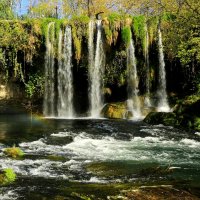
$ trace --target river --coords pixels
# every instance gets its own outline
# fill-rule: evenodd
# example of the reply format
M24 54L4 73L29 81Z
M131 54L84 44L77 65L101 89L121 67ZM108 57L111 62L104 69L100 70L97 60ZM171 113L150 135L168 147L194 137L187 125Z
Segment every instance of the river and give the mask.
M180 186L189 190L200 196L199 192L200 184L200 133L192 133L170 127L159 125L148 125L140 121L96 119L64 119L48 118L40 119L28 117L25 115L0 115L0 169L13 168L17 175L16 182L8 186L0 187L0 199L30 199L38 200L41 199L82 199L76 198L78 194L93 195L94 199L106 199L110 195L115 195L119 193L121 189L137 186L154 185L167 185ZM14 144L22 149L25 153L24 158L16 160L9 158L4 155L2 150L7 147L13 146Z

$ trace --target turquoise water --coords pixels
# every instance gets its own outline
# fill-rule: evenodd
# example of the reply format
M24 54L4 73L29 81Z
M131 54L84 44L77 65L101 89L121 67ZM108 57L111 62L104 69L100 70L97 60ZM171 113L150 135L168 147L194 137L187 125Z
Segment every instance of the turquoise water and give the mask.
M18 179L14 184L0 188L0 199L59 199L80 199L74 196L74 192L79 192L95 195L96 200L98 198L106 199L107 195L114 194L120 192L114 188L117 185L122 184L126 187L137 185L154 185L156 184L181 186L199 195L198 191L200 187L200 134L187 132L163 125L151 126L139 121L92 119L39 119L27 117L26 115L0 115L0 169L9 168L13 168L17 175ZM14 144L22 149L25 153L24 159L16 160L7 157L3 154L2 150L7 147L13 146Z

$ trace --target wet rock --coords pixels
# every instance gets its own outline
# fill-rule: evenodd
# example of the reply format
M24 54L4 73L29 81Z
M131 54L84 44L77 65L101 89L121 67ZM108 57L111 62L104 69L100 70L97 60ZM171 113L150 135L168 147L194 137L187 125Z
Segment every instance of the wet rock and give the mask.
M49 155L47 158L52 161L56 161L65 162L71 160L62 156L56 155Z
M178 200L176 199L185 200L198 200L199 198L195 196L188 192L181 189L175 188L173 186L167 185L165 186L142 186L139 188L133 189L124 193L124 199L131 200L129 199L140 200L158 200L162 199L169 200ZM111 200L115 198L110 198Z
M101 112L102 117L109 118L119 119L123 119L128 118L128 112L126 106L127 105L123 102L119 102L121 103L109 103L104 106Z
M144 122L151 124L161 124L169 126L174 126L179 125L179 122L176 114L172 112L167 113L165 112L151 112L145 117Z
M195 101L189 100L185 100L174 107L174 114L175 112L179 121L180 126L181 126L188 129L193 129L199 131L200 129L200 100Z

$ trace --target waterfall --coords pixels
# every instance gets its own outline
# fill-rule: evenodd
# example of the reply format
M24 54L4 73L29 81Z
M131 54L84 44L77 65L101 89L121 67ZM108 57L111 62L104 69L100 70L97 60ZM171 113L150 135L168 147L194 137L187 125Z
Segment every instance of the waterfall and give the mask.
M140 100L138 94L138 80L136 63L135 50L134 46L133 39L131 39L129 47L127 49L127 63L128 81L128 98L127 103L128 109L132 112L133 116L134 119L138 119L142 117L141 110Z
M103 47L102 34L102 27L101 20L98 20L97 23L97 38L96 45L95 58L93 63L93 59L91 59L90 68L91 92L90 96L91 108L91 117L97 118L100 117L100 112L103 105L103 96L102 92L103 88L102 89L103 83L103 77L105 61L105 56ZM91 57L93 53L93 51L91 48L89 51L89 55L91 52ZM90 40L92 44L92 33L90 33ZM89 47L93 48L93 44Z
M55 24L56 23L52 22L48 24L46 36L46 45L45 64L45 88L44 97L43 108L43 112L45 116L55 116L55 77L54 58L54 51L55 33Z
M145 104L147 107L151 107L150 94L150 73L149 58L149 37L148 28L146 24L145 29L146 34L145 37L145 58L146 74L146 89Z
M89 75L91 78L93 74L92 74L94 66L94 24L95 26L94 21L91 20L89 23L89 32L88 47L88 55L89 71Z
M92 94L92 80L94 68L94 26L95 24L93 20L92 19L89 23L89 30L88 28L89 32L88 45L88 63L89 79L89 95L90 109L92 109L92 103L93 99ZM90 111L91 113L91 110Z
M72 67L72 38L71 27L67 26L65 30L64 37L63 39L63 35L61 30L59 33L58 54L58 98L57 105L58 117L65 117L72 118L74 113L73 108L73 88Z
M157 110L161 112L169 112L170 110L170 108L168 104L166 88L166 75L165 68L164 55L163 51L162 36L161 31L159 26L158 29L158 39L159 57L159 85L157 93L158 97L158 103Z

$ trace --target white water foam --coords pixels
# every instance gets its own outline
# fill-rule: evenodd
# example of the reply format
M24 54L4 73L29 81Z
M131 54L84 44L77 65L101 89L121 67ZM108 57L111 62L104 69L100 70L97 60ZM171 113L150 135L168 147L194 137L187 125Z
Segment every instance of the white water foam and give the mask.
M92 183L97 183L104 184L108 183L108 181L101 179L97 177L91 177L89 181L85 181L85 182Z
M200 136L200 132L195 132L196 135Z
M6 191L4 190L6 189L2 188L0 190L0 199L3 200L14 200L18 199L18 196L14 190L10 190Z
M79 133L67 132L52 133L52 137L59 137L72 136L73 140L70 144L62 145L51 145L47 144L45 139L41 139L36 141L31 142L21 143L20 146L27 155L61 155L69 159L69 161L52 161L48 159L42 159L38 158L37 160L26 159L22 160L15 160L2 156L0 159L1 167L2 169L9 168L13 168L16 173L25 176L33 176L37 177L66 179L67 180L71 179L76 180L72 172L83 172L83 166L88 163L99 161L131 161L140 162L145 164L146 162L150 163L154 162L166 165L167 164L171 163L175 166L186 165L190 164L195 165L199 165L199 159L200 142L187 138L179 140L165 138L164 136L160 136L134 137L128 141L118 140L110 136L97 136L88 134L85 132ZM153 130L157 133L157 129ZM90 180L95 181L95 178Z
M192 139L188 139L186 138L184 139L183 139L179 142L182 144L187 146L191 148L200 148L200 142L196 141Z
M62 148L66 149L70 149L76 156L74 158L93 160L124 160L147 161L152 162L154 161L164 163L168 163L172 161L178 164L181 158L181 162L188 162L187 154L186 149L191 153L190 148L193 146L187 146L189 145L182 142L171 140L167 140L163 137L135 137L130 141L125 141L117 140L111 137L103 137L101 140L97 139L92 139L86 135L82 134L75 137L73 142ZM179 157L175 149L178 148L178 151L183 151L182 158ZM160 148L160 151L156 151L153 149L157 149ZM174 149L174 152L171 150Z
M61 153L69 154L70 156L71 152L68 150L67 149L64 153L63 150L63 146L57 145L52 145L46 144L44 139L39 139L39 140L32 142L25 142L20 144L19 146L22 147L25 153L37 154L41 154L45 155L43 154L50 155L54 154L58 155L56 154L63 154Z
M157 137L147 136L149 137L134 137L129 141L118 140L113 138L109 136L103 137L95 137L83 132L77 135L73 135L73 134L68 132L64 133L58 133L58 136L68 136L70 135L74 137L72 143L60 146L46 144L44 139L39 140L34 142L26 143L21 143L20 145L26 153L44 153L48 155L51 154L60 154L68 156L72 159L77 160L77 159L90 160L143 160L144 162L145 159L151 161L151 159L163 162L166 159L162 157L164 152L170 155L172 154L171 149L175 149L174 154L177 149L186 153L189 151L189 153L194 150L193 147L200 149L200 142L194 140L188 139L176 140L172 139L168 139L163 136ZM155 156L154 148L160 148L160 151L157 151ZM157 133L157 129L154 129L155 133ZM173 155L174 160L177 155Z
M53 137L67 137L71 136L72 137L76 135L77 135L77 134L70 132L61 132L57 133L56 134L54 133L50 135Z

